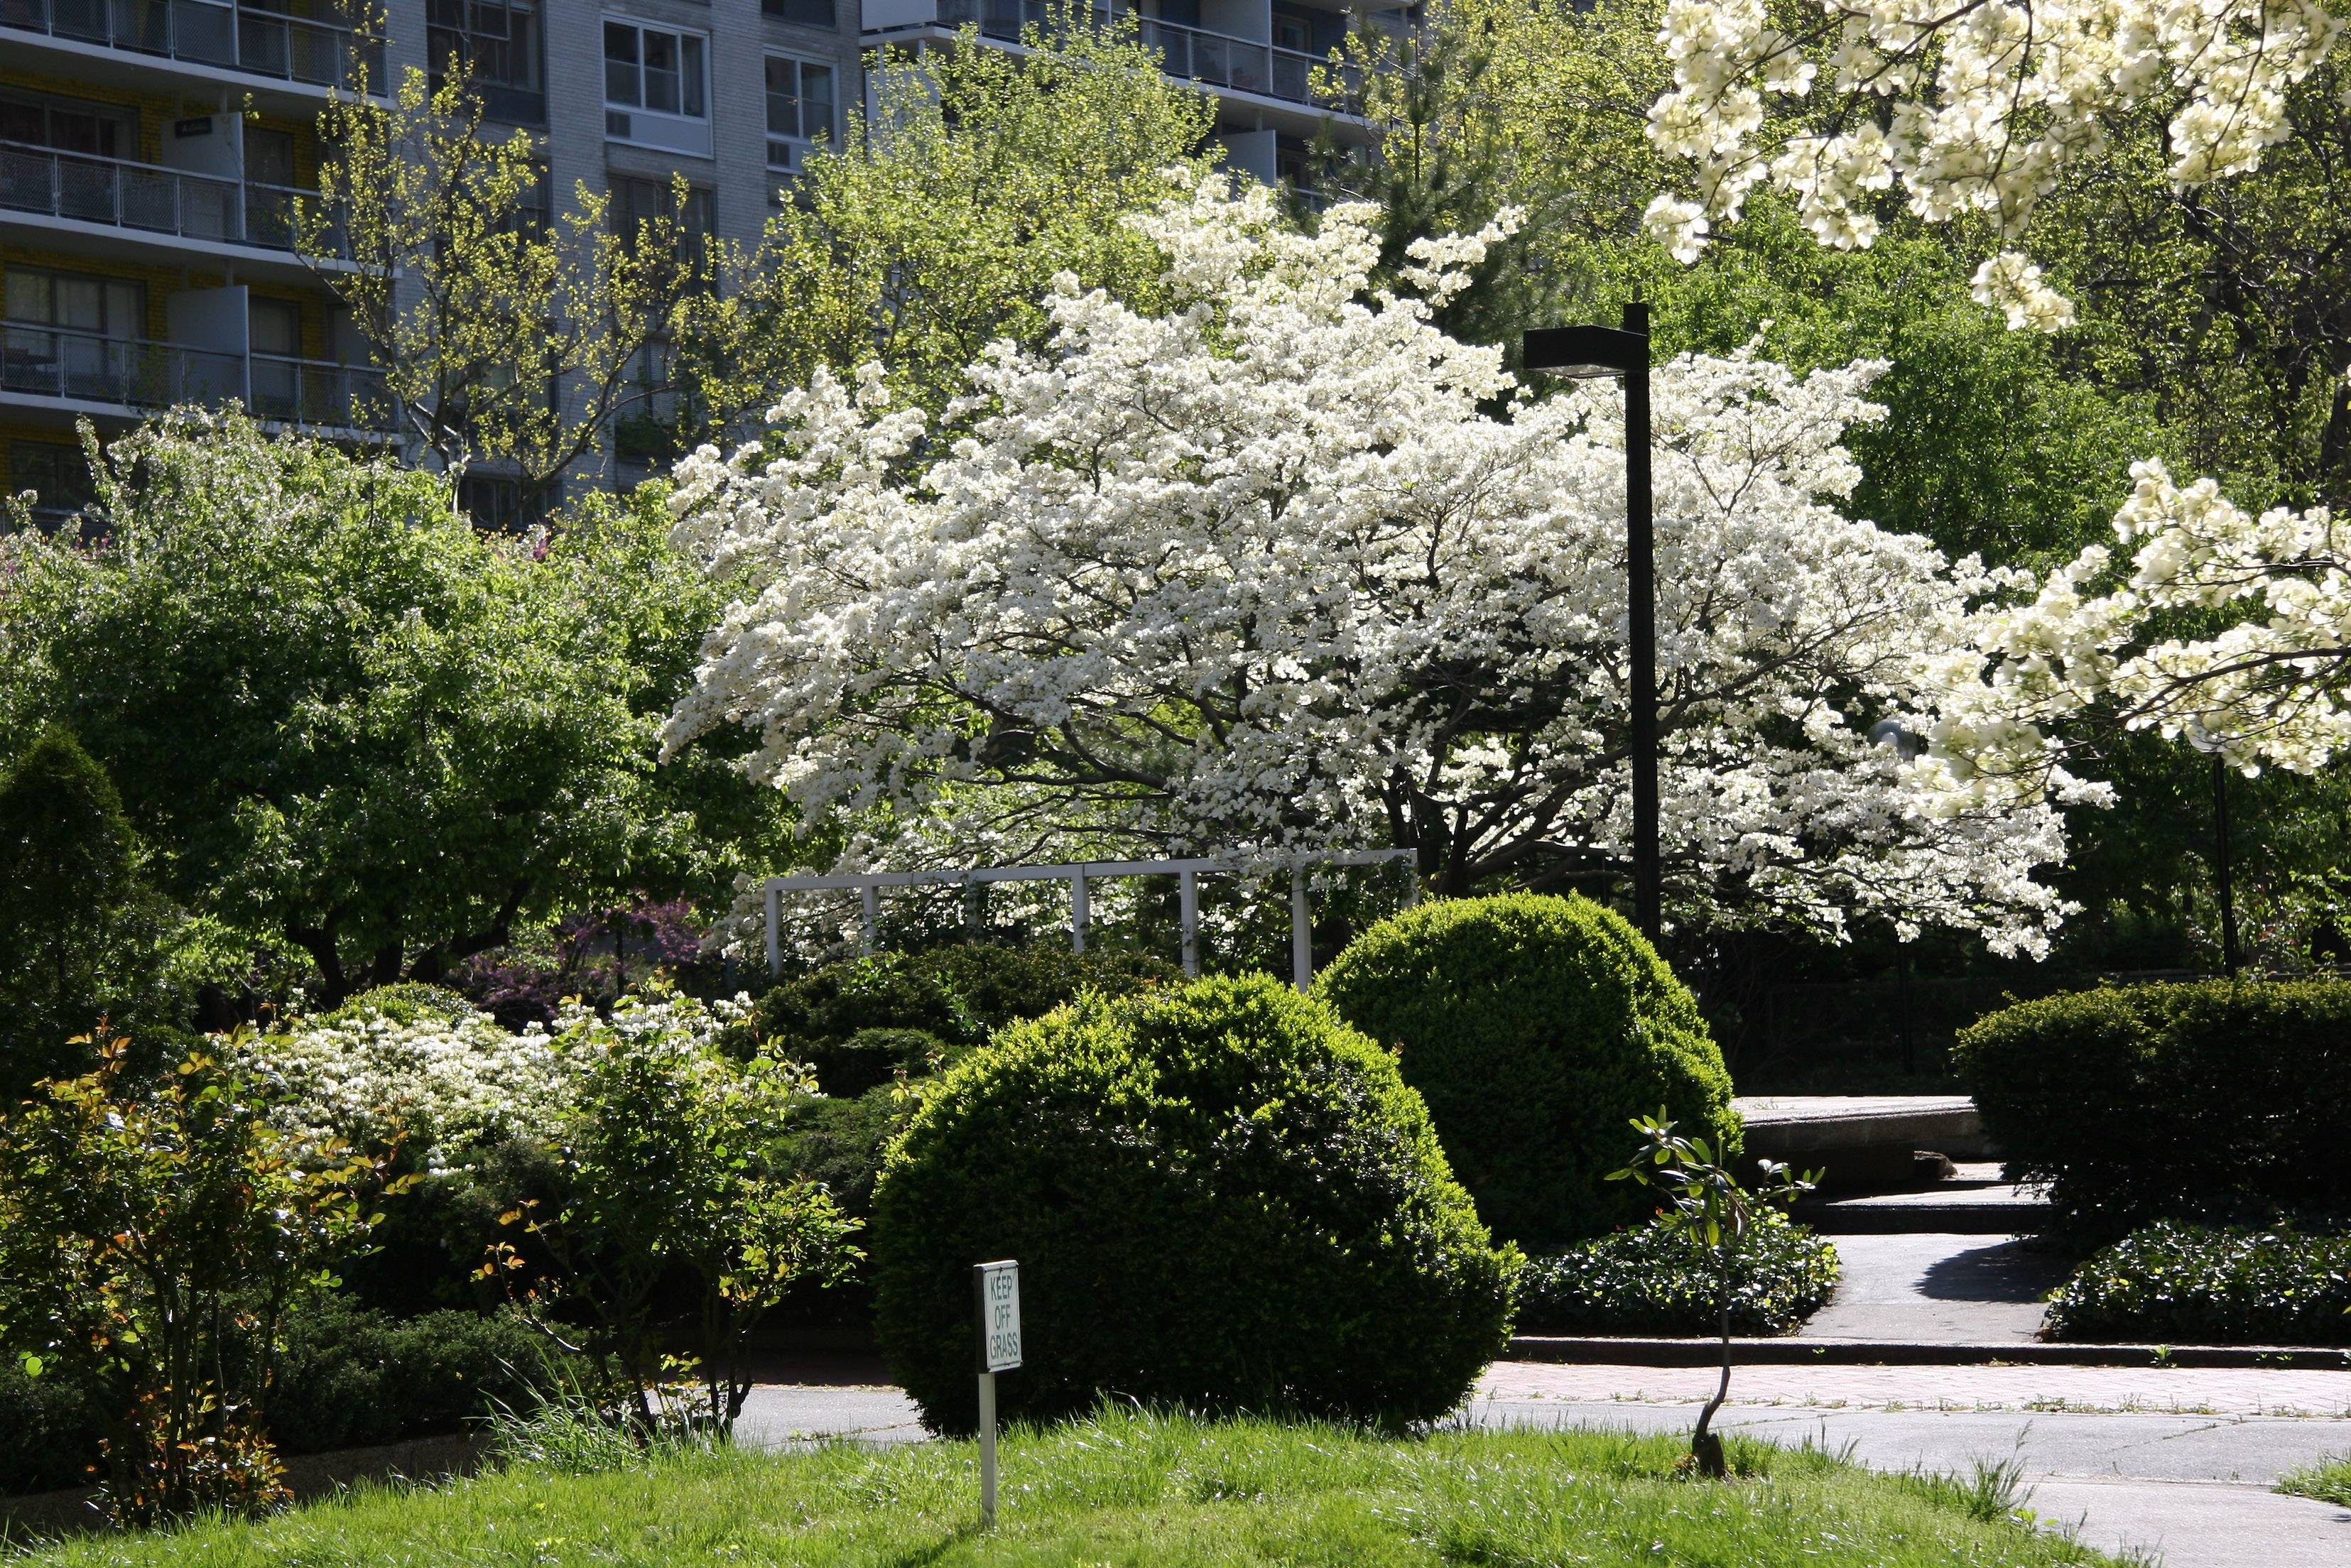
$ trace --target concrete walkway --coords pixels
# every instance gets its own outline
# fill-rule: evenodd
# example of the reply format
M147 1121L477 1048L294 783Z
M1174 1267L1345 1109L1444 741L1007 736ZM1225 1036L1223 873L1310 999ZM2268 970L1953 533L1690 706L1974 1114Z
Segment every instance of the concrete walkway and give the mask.
M1836 1236L1833 1239L1841 1261L1841 1281L1831 1302L1801 1328L1798 1338L1855 1339L1916 1343L1976 1343L2033 1341L2043 1317L2043 1298L2067 1276L2064 1260L2009 1239L1980 1234L1899 1232Z
M2351 1372L2009 1366L1740 1368L1723 1419L1732 1427L1782 1444L1817 1443L1880 1469L1968 1472L1975 1461L2021 1460L2036 1517L2103 1550L2158 1554L2166 1568L2345 1568L2351 1563L2351 1511L2269 1491L2281 1472L2351 1449ZM1475 1426L1614 1427L1646 1431L1685 1431L1714 1381L1705 1369L1497 1363L1458 1418ZM911 1400L894 1387L764 1385L753 1391L739 1432L747 1440L773 1445L830 1437L885 1443L924 1439Z

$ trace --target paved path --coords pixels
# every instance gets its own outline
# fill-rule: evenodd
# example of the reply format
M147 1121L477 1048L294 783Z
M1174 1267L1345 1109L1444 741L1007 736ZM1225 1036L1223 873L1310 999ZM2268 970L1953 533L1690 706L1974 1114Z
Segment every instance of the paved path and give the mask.
M1805 1323L1797 1337L1878 1340L1916 1343L1980 1343L2034 1340L2043 1314L2042 1300L2068 1272L2062 1259L2027 1249L2022 1242L1995 1235L1907 1232L1834 1237L1843 1275L1832 1302Z
M2036 1513L2104 1549L2159 1552L2166 1568L2351 1568L2351 1511L2270 1492L2280 1472L2351 1449L2351 1372L2000 1366L1905 1367L1748 1367L1736 1373L1729 1425L1787 1445L1813 1440L1878 1469L1967 1472L1974 1461L2022 1460ZM1474 1425L1621 1427L1647 1431L1685 1430L1713 1381L1706 1370L1502 1363L1491 1367L1460 1418ZM924 1439L908 1398L894 1387L761 1385L747 1401L740 1432L750 1440L772 1444L832 1436L882 1443Z

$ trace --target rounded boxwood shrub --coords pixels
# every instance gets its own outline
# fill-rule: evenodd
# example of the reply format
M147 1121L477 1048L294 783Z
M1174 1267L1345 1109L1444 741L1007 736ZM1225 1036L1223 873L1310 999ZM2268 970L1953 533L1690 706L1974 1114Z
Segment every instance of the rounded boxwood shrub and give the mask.
M1954 1062L2014 1176L2050 1182L2054 1225L2085 1241L2107 1241L2158 1218L2200 1218L2263 1223L2280 1212L2351 1216L2351 1168L2338 1155L2343 1129L2351 1125L2351 982L2211 982L2112 988L2029 1001L1989 1015L1958 1037Z
M1041 1420L1091 1409L1105 1395L1207 1410L1274 1410L1395 1423L1432 1419L1454 1406L1507 1338L1514 1252L1495 1249L1446 1164L1424 1108L1385 1054L1316 1002L1264 976L1213 979L1115 1001L1090 996L1042 1019L1013 1027L951 1069L884 1162L871 1237L878 1337L893 1373L936 1430L966 1434L976 1425L974 1263L1007 1258L1019 1261L1026 1364L1000 1381L1007 1415Z
M2290 1227L2219 1228L2158 1220L2090 1258L2052 1298L2043 1323L2049 1338L2075 1342L2228 1343L2332 1346L2351 1345L2351 1236L2304 1233Z
M1699 1336L1719 1332L1715 1260L1683 1235L1654 1221L1589 1240L1558 1253L1529 1259L1518 1280L1518 1332L1533 1334ZM1828 1301L1840 1275L1840 1261L1833 1245L1775 1208L1759 1208L1731 1272L1731 1323L1734 1333L1755 1336L1791 1333Z
M1605 1173L1624 1166L1638 1143L1627 1121L1662 1107L1689 1133L1702 1134L1735 1156L1741 1144L1729 1073L1690 994L1650 946L1623 917L1584 898L1521 894L1437 902L1381 921L1344 949L1318 979L1317 989L1350 1024L1397 1052L1405 1080L1424 1096L1453 1168L1496 1236L1544 1249L1594 1236L1643 1218L1655 1200L1631 1183L1606 1183Z

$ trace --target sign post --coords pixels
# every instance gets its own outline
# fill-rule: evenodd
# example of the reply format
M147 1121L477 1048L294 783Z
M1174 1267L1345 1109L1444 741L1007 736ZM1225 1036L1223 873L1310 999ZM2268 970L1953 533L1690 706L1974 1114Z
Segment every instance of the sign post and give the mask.
M996 1521L998 1494L996 1373L1018 1368L1023 1364L1017 1260L975 1264L973 1271L978 1312L977 1386L982 1515L985 1527L992 1528Z

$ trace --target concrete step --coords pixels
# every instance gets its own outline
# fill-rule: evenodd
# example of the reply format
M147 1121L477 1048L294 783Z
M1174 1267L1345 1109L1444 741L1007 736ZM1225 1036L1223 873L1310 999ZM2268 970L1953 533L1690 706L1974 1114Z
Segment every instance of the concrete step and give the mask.
M1994 1156L1971 1099L1962 1095L1938 1096L1763 1096L1737 1098L1733 1103L1746 1124L1745 1146L1750 1156L1777 1159L1802 1170L1823 1169L1826 1185L1847 1190L1880 1190L1911 1184L1915 1154L1929 1150L1959 1161L1981 1161Z
M1947 1183L1925 1189L1855 1197L1817 1198L1795 1205L1791 1216L1824 1235L1881 1235L1911 1232L1933 1232L1978 1235L2022 1235L2040 1229L2051 1216L2051 1207L2037 1190L2009 1184L1959 1186Z
M2000 1341L1988 1343L1905 1343L1883 1339L1733 1338L1734 1365L2060 1365L2149 1367L2220 1367L2343 1371L2351 1368L2351 1350L2291 1346L2133 1344ZM1720 1341L1714 1339L1516 1335L1510 1341L1504 1360L1562 1364L1670 1367L1711 1366L1719 1364Z

